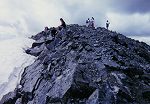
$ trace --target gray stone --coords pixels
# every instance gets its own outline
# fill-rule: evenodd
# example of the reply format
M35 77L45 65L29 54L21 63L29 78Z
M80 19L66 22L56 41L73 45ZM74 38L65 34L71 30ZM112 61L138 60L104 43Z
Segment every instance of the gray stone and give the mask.
M58 33L54 38L44 32L42 32L32 37L35 41L32 47L27 50L26 53L37 57L34 63L29 66L25 68L21 78L20 84L22 87L21 95L17 97L17 93L15 91L7 94L3 97L0 104L21 104L22 99L26 104L149 104L150 102L150 78L149 74L150 70L150 47L145 43L141 42L128 38L121 34L99 27L95 29L84 26L80 26L76 24L68 25L67 24L67 28L60 31Z

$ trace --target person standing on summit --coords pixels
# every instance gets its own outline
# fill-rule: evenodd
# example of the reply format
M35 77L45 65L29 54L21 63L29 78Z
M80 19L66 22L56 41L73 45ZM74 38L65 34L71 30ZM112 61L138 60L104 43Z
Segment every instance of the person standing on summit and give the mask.
M94 17L92 17L90 23L91 21L90 26L93 28L95 28L94 25L95 22Z
M90 19L88 18L86 21L86 26L89 27L90 23Z
M106 25L107 30L108 30L110 22L107 20Z
M60 18L61 25L60 26L60 31L62 28L66 29L66 24L62 18Z

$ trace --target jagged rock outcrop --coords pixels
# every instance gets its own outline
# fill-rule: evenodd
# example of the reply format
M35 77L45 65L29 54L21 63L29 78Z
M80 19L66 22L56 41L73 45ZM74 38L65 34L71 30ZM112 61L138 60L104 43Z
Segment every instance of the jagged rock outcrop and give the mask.
M33 64L25 68L20 83L22 86L18 94L17 87L15 91L8 94L3 97L0 104L149 104L150 102L150 46L142 42L136 41L132 39L126 37L118 33L110 31L100 27L95 29L77 25L68 25L66 29L59 32L55 37L51 37L51 33L49 31L48 33L42 32L32 37L36 41L30 49L26 50L26 53L36 56L37 58Z

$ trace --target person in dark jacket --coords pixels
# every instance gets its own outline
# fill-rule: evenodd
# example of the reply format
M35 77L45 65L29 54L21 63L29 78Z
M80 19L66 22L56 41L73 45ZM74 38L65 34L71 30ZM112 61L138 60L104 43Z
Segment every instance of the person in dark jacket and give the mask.
M49 33L49 28L47 27L45 27L43 34L47 36Z
M59 29L61 30L63 27L65 29L66 28L66 24L62 18L60 18L60 20L61 24Z
M51 31L51 34L54 38L56 36L57 32L56 28L54 26Z

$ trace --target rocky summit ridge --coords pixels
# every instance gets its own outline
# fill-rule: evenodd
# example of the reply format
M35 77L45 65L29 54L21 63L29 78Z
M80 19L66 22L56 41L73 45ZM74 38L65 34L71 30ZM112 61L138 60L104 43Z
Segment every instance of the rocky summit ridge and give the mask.
M76 24L68 25L66 29L60 31L55 37L51 37L51 32L46 33L43 31L32 37L35 41L32 45L32 47L26 50L26 53L37 57L34 63L24 69L20 83L23 88L16 88L14 92L11 92L4 96L0 102L0 104L150 104L150 46L143 42L136 41L118 33L110 31L104 28L99 27L95 29L84 26L80 26Z

